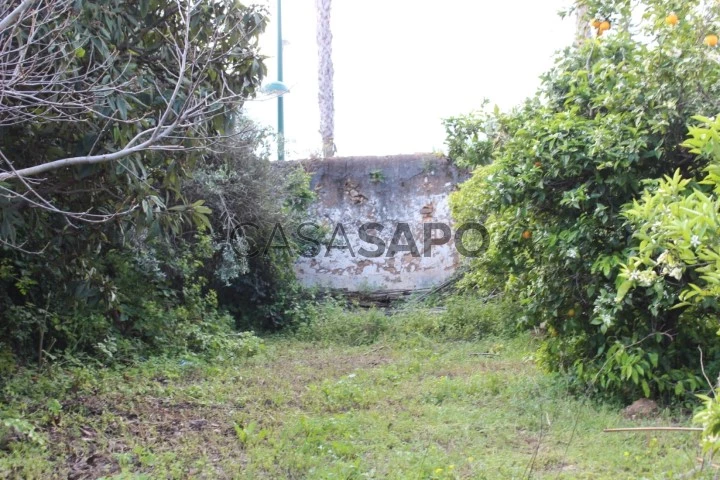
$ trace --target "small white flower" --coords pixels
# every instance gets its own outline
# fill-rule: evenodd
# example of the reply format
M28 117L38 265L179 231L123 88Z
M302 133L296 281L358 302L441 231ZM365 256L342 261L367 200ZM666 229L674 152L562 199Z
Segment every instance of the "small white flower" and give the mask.
M701 245L701 242L699 236L695 235L694 234L691 238L690 243L692 247L696 248Z
M677 268L673 268L668 275L678 280L680 280L682 277L682 269L679 267L675 267Z
M640 286L647 287L651 286L655 281L657 279L657 275L655 271L651 270L647 270L639 273L638 283ZM671 274L672 276L672 271Z
M576 248L572 248L567 251L567 257L568 257L573 259L578 257L578 252Z
M636 270L635 270L631 272L629 276L629 280L634 281L638 281L640 278L640 273Z

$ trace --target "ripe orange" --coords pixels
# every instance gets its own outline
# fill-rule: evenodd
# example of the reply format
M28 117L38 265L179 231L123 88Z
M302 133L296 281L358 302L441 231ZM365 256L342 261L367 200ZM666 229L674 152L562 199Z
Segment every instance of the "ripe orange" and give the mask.
M708 46L713 47L717 46L718 44L718 36L714 34L710 34L705 37L705 38L703 43Z
M529 230L525 230L522 234L522 238L526 240L531 239L532 237L532 232Z
M666 17L665 21L667 25L674 26L678 24L679 20L678 16L675 13L671 13Z
M612 27L611 26L610 22L606 20L606 21L601 22L599 26L598 27L598 32L600 33L608 30Z
M595 29L599 28L601 21L597 19L593 19L595 20L592 20L591 24Z

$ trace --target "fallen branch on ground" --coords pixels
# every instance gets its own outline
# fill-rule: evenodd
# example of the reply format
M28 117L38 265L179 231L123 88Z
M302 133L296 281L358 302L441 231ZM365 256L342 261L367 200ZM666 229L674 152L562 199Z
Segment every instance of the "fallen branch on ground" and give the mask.
M703 431L703 428L691 427L628 427L626 428L610 428L602 430L605 433L624 432L645 431Z

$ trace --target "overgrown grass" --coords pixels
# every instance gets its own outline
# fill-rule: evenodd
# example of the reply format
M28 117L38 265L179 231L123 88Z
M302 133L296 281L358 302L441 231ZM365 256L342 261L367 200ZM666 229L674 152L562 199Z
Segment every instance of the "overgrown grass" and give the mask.
M410 306L396 311L391 315L376 309L365 310L361 309L351 311L332 301L315 306L309 316L312 320L301 325L293 335L294 339L307 341L354 346L371 344L382 340L395 344L404 344L414 338L426 339L431 338L440 341L465 340L471 341L494 336L508 336L515 330L517 307L506 299L486 302L475 298L458 296L447 299L441 309L430 309Z
M333 306L319 309L318 320L302 327L295 337L268 337L265 350L250 358L209 362L198 359L150 359L138 365L109 368L67 366L42 373L25 371L5 382L0 418L20 419L21 424L0 426L0 477L5 478L348 478L433 479L588 478L671 478L698 465L697 436L685 433L607 434L602 428L621 426L688 424L689 420L666 411L652 420L634 421L623 419L617 406L601 405L569 396L561 383L536 368L533 357L537 342L527 334L504 336L507 306L456 300L444 312L417 310L387 316L377 311L354 313ZM693 478L710 478L712 468Z

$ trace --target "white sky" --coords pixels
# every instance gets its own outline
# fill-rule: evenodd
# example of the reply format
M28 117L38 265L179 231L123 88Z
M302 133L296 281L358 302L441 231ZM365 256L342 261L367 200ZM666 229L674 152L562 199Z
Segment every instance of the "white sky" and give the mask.
M536 92L539 75L551 67L553 53L574 41L575 18L560 19L556 12L568 5L571 0L442 0L335 0L332 6L333 60L335 72L335 142L340 156L365 155L387 155L445 150L442 118L468 112L479 107L484 97L505 110ZM303 158L320 151L319 114L317 103L317 52L315 40L315 0L283 0L283 36L287 44L284 50L284 81L292 91L285 96L285 125L288 159ZM275 22L276 0L270 0L271 22L261 42L263 53L268 57L268 82L277 77L277 26ZM246 109L250 117L275 129L277 125L277 100L247 102Z

